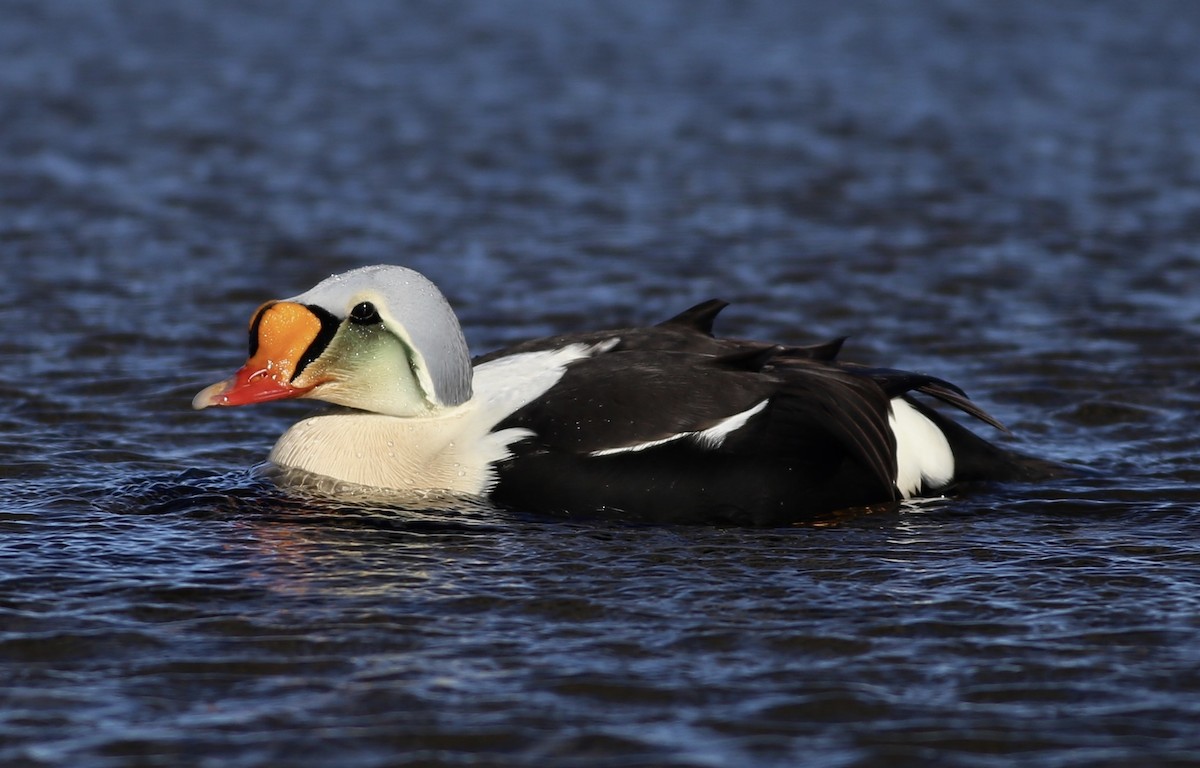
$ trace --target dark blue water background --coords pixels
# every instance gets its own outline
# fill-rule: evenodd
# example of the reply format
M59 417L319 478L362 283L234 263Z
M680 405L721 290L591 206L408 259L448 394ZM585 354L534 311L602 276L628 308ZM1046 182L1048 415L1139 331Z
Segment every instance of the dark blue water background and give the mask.
M502 765L549 766L1100 766L1200 764L1200 394L1200 6L1190 2L424 2L0 0L0 479L0 763L9 766L289 766ZM1014 447L1094 467L1099 474L1046 486L1013 487L805 528L765 531L556 522L468 504L414 511L287 497L255 471L277 435L309 408L295 403L194 414L190 396L241 363L248 314L263 300L296 294L330 273L375 262L405 263L430 275L456 304L475 351L544 332L655 321L710 295L734 301L720 330L802 344L851 333L848 358L935 373L959 383L1014 430Z

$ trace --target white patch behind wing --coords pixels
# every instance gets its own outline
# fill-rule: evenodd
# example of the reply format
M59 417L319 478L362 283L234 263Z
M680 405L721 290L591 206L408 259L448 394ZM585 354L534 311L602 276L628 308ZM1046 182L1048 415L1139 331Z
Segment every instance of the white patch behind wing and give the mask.
M702 448L712 450L720 447L728 437L746 424L750 418L763 410L770 401L764 400L756 405L744 411L729 417L704 430L684 432L671 435L665 438L612 448L594 451L589 454L594 457L641 451L661 445L689 438Z
M944 434L935 424L902 398L894 398L891 402L891 412L888 420L896 441L897 473L895 484L904 498L909 498L923 490L934 490L947 484L954 478L955 464L954 455Z

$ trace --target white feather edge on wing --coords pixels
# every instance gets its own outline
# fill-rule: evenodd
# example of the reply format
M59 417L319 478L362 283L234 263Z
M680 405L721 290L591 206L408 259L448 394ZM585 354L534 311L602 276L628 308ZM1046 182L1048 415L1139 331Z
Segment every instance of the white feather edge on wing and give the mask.
M631 452L636 452L684 439L690 439L702 448L713 450L720 447L728 437L746 424L750 418L763 410L770 400L763 400L751 408L731 416L704 430L682 432L660 439L623 446L593 451L589 455L595 457L607 456Z

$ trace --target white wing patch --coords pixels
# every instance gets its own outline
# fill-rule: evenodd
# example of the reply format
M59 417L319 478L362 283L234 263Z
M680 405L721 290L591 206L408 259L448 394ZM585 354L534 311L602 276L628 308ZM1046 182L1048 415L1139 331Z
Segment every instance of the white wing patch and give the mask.
M758 404L744 411L727 418L715 425L704 430L679 433L665 438L619 447L593 451L588 455L596 457L640 451L680 440L691 439L701 448L712 450L720 447L728 437L746 424L750 418L763 410L770 401L764 400Z
M891 413L888 420L896 441L897 451L897 475L895 479L896 486L904 498L909 498L924 489L931 490L944 486L954 478L955 460L946 437L936 425L902 398L894 398L891 402Z
M494 416L497 423L544 394L559 381L569 363L607 352L620 343L620 338L612 338L593 345L578 343L551 350L521 353L505 356L475 367L473 380L476 398L480 400L485 412Z

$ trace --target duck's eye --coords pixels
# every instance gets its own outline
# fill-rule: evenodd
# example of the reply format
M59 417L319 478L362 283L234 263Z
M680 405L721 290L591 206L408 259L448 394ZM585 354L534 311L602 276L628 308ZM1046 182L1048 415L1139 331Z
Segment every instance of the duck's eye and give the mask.
M375 306L370 302L361 302L353 307L349 315L349 320L353 323L360 325L370 325L380 322L381 318Z

